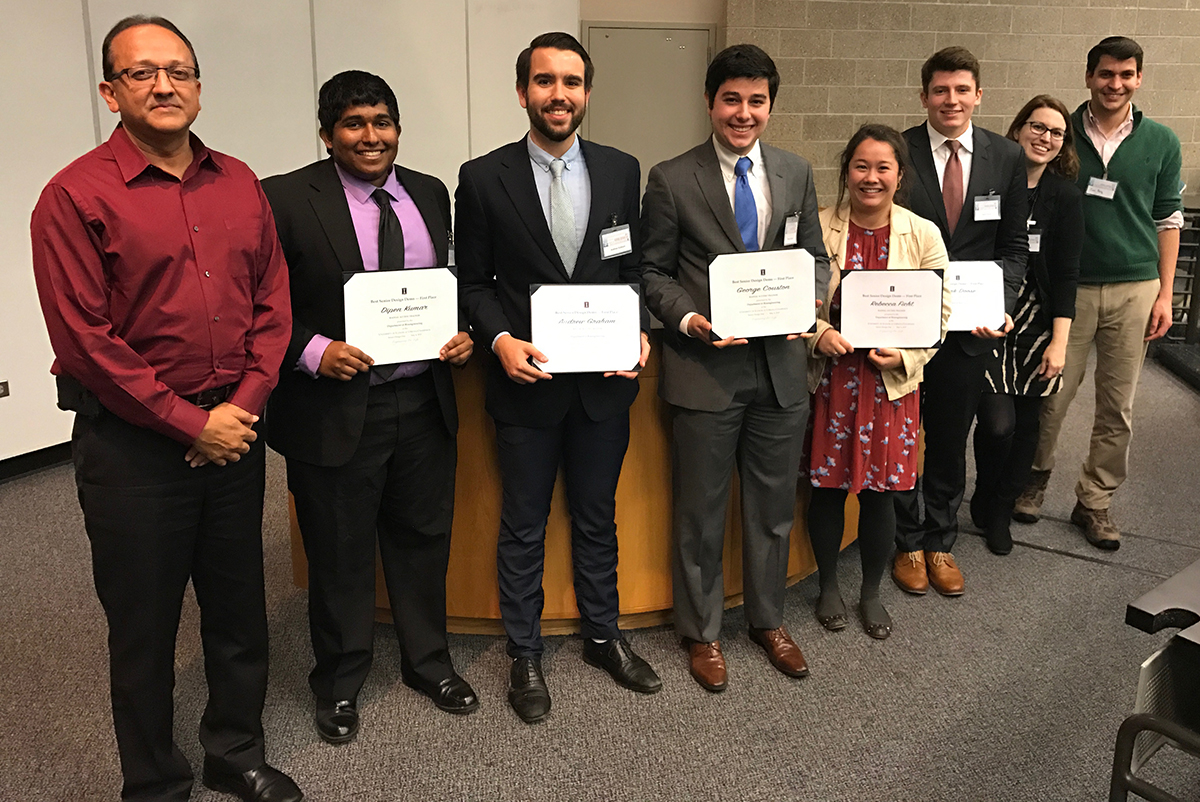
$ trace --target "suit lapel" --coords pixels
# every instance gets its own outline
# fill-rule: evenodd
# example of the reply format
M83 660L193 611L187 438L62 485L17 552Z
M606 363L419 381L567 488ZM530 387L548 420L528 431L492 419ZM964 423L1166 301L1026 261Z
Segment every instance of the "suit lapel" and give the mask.
M919 180L915 182L921 191L925 192L928 198L930 208L934 210L937 216L936 222L943 232L948 232L948 221L940 188L936 167L933 160L931 146L926 127L922 124L913 130L909 156Z
M555 246L542 207L534 180L526 143L527 137L508 146L501 162L500 180L531 236L551 262L566 280L567 273Z
M709 206L711 211L737 252L742 252L746 250L739 231L723 178L714 145L709 141L700 147L697 156L696 178L701 191Z
M426 183L417 179L414 173L399 165L395 165L397 179L414 202L423 220L434 246L437 265L446 265L448 261L448 238L446 234L449 230L449 221L443 219L435 194L426 191Z
M356 233L345 196L345 191L338 177L332 158L329 158L309 183L314 192L309 201L336 256L343 272L360 271L364 269Z
M771 205L772 212L767 225L767 230L763 248L768 250L772 248L777 239L783 220L793 211L791 203L791 199L787 197L787 184L781 168L772 166L772 160L769 156L767 145L760 145L760 150L762 154L763 168L766 173L771 194Z
M991 163L990 143L980 127L976 126L973 129L973 143L975 150L972 156L971 174L965 194L963 214L967 214L967 209L971 209L972 213L970 219L974 220L973 209L973 200L976 196L987 195L996 189L993 183L993 171Z
M600 232L612 225L613 218L621 213L621 204L606 154L591 143L581 139L581 148L587 168L591 191L589 219L579 251L573 278L579 277L583 266L591 254L599 254L599 248L589 248L590 243L599 243Z

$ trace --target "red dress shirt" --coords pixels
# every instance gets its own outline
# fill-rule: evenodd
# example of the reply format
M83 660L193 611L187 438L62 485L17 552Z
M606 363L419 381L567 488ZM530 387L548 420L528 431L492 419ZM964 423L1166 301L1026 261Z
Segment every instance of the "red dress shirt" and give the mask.
M55 357L52 374L68 373L96 396L106 409L134 425L149 428L190 445L207 423L208 413L180 397L236 383L229 402L258 415L274 385L292 329L286 270L270 208L252 171L241 161L208 149L192 135L193 160L181 180L152 165L119 125L107 142L72 163L49 182L34 209L31 226L35 280Z

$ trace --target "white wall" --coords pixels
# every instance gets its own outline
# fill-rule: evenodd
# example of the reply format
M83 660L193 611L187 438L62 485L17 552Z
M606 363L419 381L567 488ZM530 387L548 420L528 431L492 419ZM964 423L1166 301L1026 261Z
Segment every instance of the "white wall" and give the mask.
M9 5L0 68L11 79L0 83L0 102L13 137L10 146L0 150L0 381L10 381L11 397L0 399L0 460L68 441L71 415L56 410L50 351L33 284L28 219L41 189L58 170L107 138L118 119L94 101L102 38L114 22L133 11L166 15L188 35L197 51L202 73L202 110L193 130L209 145L246 161L260 176L289 171L325 155L316 136L316 87L342 69L364 69L382 75L398 94L402 120L400 160L409 167L439 176L453 192L460 163L522 136L529 126L515 96L513 66L517 55L535 35L548 30L579 31L579 0L441 0L426 3L364 0L351 6L332 0L179 0L168 7L132 9L126 0L45 0ZM34 83L14 77L26 74L31 63L51 72Z
M78 0L44 0L36 4L12 4L6 11L6 32L0 54L0 73L10 77L0 83L0 105L3 109L9 143L0 150L0 379L9 381L11 396L0 399L0 459L68 441L72 416L55 408L55 388L49 369L53 357L38 306L32 271L29 232L30 214L44 185L74 158L95 146L84 24ZM49 75L29 76L32 64Z

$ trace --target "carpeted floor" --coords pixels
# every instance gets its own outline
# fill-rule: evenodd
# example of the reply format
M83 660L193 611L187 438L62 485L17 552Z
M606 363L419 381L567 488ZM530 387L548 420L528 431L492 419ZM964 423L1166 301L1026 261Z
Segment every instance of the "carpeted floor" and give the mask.
M305 593L291 585L282 459L270 461L265 537L272 664L265 722L269 759L297 779L312 800L538 800L643 802L647 800L941 800L995 802L1106 799L1115 729L1132 708L1139 664L1169 638L1141 633L1123 624L1125 604L1200 557L1200 395L1157 365L1148 362L1139 392L1130 478L1117 497L1112 516L1126 537L1118 553L1092 550L1068 522L1074 477L1091 422L1087 387L1071 413L1041 523L1014 529L1019 545L1008 558L993 557L967 525L955 550L969 588L959 599L906 596L885 579L884 597L897 625L887 642L873 642L855 625L840 633L826 633L814 620L815 577L789 589L786 623L808 657L813 676L796 682L774 672L746 636L741 609L728 611L722 635L731 672L728 692L710 696L691 681L675 635L665 627L631 633L632 643L661 672L665 688L657 696L637 698L581 662L578 638L551 638L546 665L555 708L548 722L530 728L514 717L505 700L507 660L499 637L451 636L455 664L482 695L481 711L464 719L444 714L400 683L395 641L388 627L378 627L375 668L360 699L364 727L356 742L338 749L323 744L312 729ZM9 686L0 721L0 801L115 800L120 781L108 703L104 620L91 585L89 556L69 467L58 467L0 485L0 616L5 624L0 669ZM196 605L189 596L181 625L177 659L177 740L196 767L202 758L195 732L205 694ZM1185 800L1200 800L1200 762L1168 749L1153 761L1148 774ZM858 583L857 551L852 546L843 557L843 587L849 600ZM229 800L197 784L193 800Z

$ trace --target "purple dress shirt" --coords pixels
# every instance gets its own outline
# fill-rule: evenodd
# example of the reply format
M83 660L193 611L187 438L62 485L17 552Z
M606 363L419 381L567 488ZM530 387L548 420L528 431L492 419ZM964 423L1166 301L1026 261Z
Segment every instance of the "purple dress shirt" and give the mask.
M339 166L334 165L344 189L365 271L378 271L379 208L372 199L375 186L348 173ZM382 187L392 197L392 206L403 228L405 251L405 267L436 267L436 256L433 242L421 215L410 195L399 182L393 170ZM297 362L296 369L316 378L322 355L332 339L316 333L305 348ZM399 364L389 380L416 376L428 368L428 361ZM370 384L383 383L373 373Z

